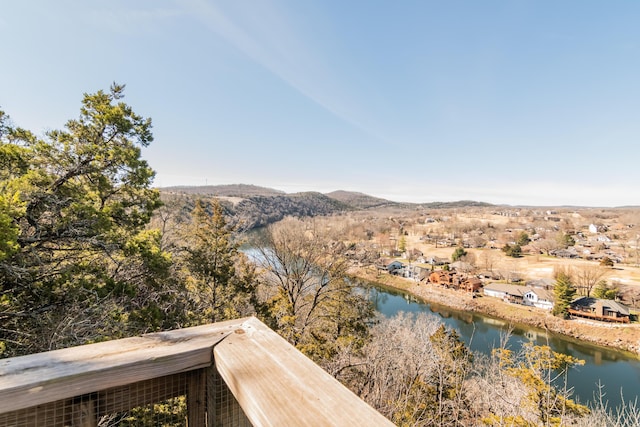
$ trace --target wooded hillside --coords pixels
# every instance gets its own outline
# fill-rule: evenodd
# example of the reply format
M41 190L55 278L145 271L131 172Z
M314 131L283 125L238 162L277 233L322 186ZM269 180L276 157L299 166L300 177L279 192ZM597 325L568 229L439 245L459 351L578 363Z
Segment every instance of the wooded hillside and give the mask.
M159 189L164 200L184 200L184 205L188 210L192 209L197 198L218 198L231 222L241 231L245 231L269 225L289 216L302 218L306 217L325 216L348 211L361 210L371 210L391 208L410 211L428 208L432 209L489 206L490 204L472 201L436 202L421 204L396 202L360 193L340 190L325 194L315 192L285 193L279 190L251 185L239 184L233 185L183 187L167 187Z

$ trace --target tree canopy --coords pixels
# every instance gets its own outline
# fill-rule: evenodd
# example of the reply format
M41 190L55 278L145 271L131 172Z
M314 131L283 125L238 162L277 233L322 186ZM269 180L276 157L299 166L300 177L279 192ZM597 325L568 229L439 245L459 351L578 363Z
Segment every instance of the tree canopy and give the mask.
M600 262L600 265L606 267L613 267L614 265L614 263L612 259L606 256L605 257L604 256Z
M570 235L565 233L562 233L558 234L557 239L558 243L564 248L567 248L575 245L575 241L573 237Z
M451 257L453 262L454 262L467 255L467 251L463 248L461 247L457 247L454 251Z
M159 194L150 187L155 173L141 157L141 149L152 141L151 120L138 115L122 101L124 86L113 84L110 91L84 95L79 117L67 122L63 130L50 130L41 138L28 131L12 125L4 113L0 114L0 252L1 319L3 327L0 338L14 354L63 346L69 337L95 339L97 335L118 335L122 325L106 331L97 326L106 306L98 303L107 296L130 296L112 307L111 318L121 316L123 304L135 312L134 304L141 303L134 296L155 285L169 266L169 259L157 248L158 234L144 230L153 212L160 204ZM77 319L73 307L82 306L82 322ZM153 278L147 273L153 269Z
M613 300L617 298L620 291L616 286L609 286L606 280L600 280L595 286L593 290L593 298Z
M524 232L519 233L516 243L516 244L520 246L524 246L531 242L531 240L527 232L522 231Z
M509 245L511 244L505 244L505 245L502 249L502 250L506 255L514 258L518 258L522 256L522 250L519 244Z
M191 304L192 322L198 323L202 321L213 322L235 318L252 313L256 304L255 297L256 278L255 269L238 250L238 245L233 236L234 228L228 225L219 202L213 200L208 207L201 200L197 200L191 215L191 222L183 226L179 231L181 245L176 248L176 258L181 263L181 278L187 285ZM210 206L211 214L206 210Z
M521 405L527 409L528 415L531 419L521 416L507 416L502 421L506 421L508 425L534 425L557 426L566 425L565 418L587 415L589 411L587 407L576 402L570 398L571 393L567 391L567 376L570 368L584 364L584 361L565 354L552 351L549 346L540 346L525 342L519 355L506 348L499 348L493 351L500 361L500 366L509 375L519 380L527 392L522 400ZM491 416L485 420L488 425L495 425L498 420Z

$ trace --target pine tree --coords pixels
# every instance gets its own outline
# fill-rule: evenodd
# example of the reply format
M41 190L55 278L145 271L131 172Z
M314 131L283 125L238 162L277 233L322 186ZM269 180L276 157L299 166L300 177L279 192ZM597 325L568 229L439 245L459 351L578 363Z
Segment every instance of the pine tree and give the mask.
M517 241L517 245L522 246L524 246L531 242L529 235L525 232L523 230L518 236Z
M568 309L576 294L576 289L572 282L571 278L566 272L560 272L557 277L554 290L555 298L555 304L552 313L557 316L568 318L569 316Z
M398 245L398 250L403 253L406 251L406 239L404 235L405 234L402 234L399 240Z
M606 280L600 280L595 286L593 292L593 297L603 299L615 300L618 294L619 290L615 286L609 287L609 286Z
M224 216L223 209L217 201L213 200L210 205L212 213L208 213L202 201L198 199L192 212L192 222L181 233L185 244L182 249L184 268L183 272L191 295L192 309L191 315L193 323L214 322L234 318L251 313L255 295L255 271L253 267L238 250L238 243L233 240L233 227L229 226Z

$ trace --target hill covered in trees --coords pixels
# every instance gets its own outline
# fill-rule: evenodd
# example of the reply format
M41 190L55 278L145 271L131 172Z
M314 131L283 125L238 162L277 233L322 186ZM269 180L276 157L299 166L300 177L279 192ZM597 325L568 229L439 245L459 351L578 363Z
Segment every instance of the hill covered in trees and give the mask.
M366 209L400 205L399 203L371 196L363 193L339 190L326 194L326 195L347 205L355 209Z
M238 228L245 231L265 226L279 221L288 216L303 218L307 217L324 216L351 211L362 210L397 209L410 211L418 209L437 209L490 206L490 204L472 201L436 202L419 204L395 202L361 193L340 190L324 194L316 192L285 193L279 190L252 185L236 184L232 185L206 186L180 186L159 188L163 200L183 201L184 205L192 209L197 198L217 198L224 208L225 213Z
M240 184L231 184L229 185L181 186L162 187L161 191L169 193L182 194L193 194L220 197L239 197L241 198L259 196L267 197L287 194L283 191L254 185Z
M309 192L267 197L263 196L256 196L247 198L236 204L222 202L226 210L230 213L239 229L247 230L268 225L279 221L288 216L303 217L325 216L348 210L349 206L328 197L320 193Z

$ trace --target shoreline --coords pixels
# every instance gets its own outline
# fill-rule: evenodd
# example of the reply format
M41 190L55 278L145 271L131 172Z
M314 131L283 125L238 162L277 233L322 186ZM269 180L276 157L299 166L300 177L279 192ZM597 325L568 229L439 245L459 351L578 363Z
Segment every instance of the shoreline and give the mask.
M610 347L623 351L640 360L640 324L613 324L581 319L566 320L558 318L543 310L532 307L506 303L496 298L483 296L474 298L468 293L445 288L439 285L422 282L417 283L412 280L390 275L385 273L380 274L359 267L350 273L356 278L405 292L426 302L434 303L458 310L479 313L514 323L542 329L581 341L606 347Z

